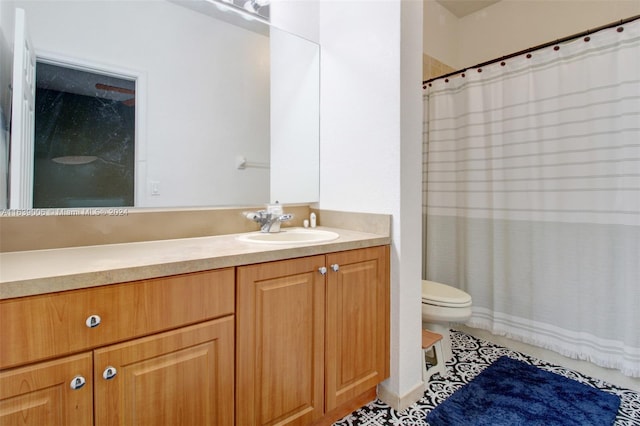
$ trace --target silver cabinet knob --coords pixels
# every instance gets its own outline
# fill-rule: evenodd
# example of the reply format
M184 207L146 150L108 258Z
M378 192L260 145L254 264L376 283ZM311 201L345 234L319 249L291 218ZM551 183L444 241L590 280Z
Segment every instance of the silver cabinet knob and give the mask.
M327 268L325 266L321 266L323 267L318 268L318 271L323 275L325 275L327 272Z
M332 263L331 268L334 272L338 272L339 270L339 265L337 264L333 264Z
M79 375L77 375L71 380L70 385L71 389L76 390L77 390L81 388L86 384L86 380L83 376Z
M90 315L86 320L85 322L87 327L92 328L94 328L101 324L101 317L98 315Z
M116 368L112 366L108 366L103 372L103 377L104 379L109 380L115 377L117 373L117 372Z

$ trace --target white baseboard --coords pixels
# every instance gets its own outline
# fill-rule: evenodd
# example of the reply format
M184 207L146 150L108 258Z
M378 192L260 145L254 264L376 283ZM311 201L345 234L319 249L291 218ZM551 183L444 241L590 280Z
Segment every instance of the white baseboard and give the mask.
M399 412L404 410L422 398L424 394L424 386L423 382L419 382L417 386L404 395L401 396L390 390L385 386L384 382L378 385L377 394L378 399L379 399L395 410Z

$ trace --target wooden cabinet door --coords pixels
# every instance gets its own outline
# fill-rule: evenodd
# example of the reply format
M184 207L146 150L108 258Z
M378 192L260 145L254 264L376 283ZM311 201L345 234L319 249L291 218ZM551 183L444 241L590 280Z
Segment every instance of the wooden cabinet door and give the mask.
M326 321L326 351L325 396L326 411L331 410L369 390L389 376L389 294L388 247L382 246L336 253L327 255L328 272L327 277Z
M236 419L238 425L307 425L323 415L324 335L324 308L325 278L317 269L325 264L323 255L241 267L237 269L237 336Z
M131 425L142 426L170 425L174 426L213 425L234 425L233 397L234 393L234 320L232 315L223 318L115 345L94 351L95 399L95 426ZM108 380L103 378L103 373L110 367L116 376Z
M89 352L82 354L5 371L0 373L0 425L5 426L25 425L42 426L69 426L73 425L84 426L93 424L92 359L92 354ZM85 380L85 385L73 390L71 386L72 381L80 380L79 375ZM4 343L10 347L9 342Z

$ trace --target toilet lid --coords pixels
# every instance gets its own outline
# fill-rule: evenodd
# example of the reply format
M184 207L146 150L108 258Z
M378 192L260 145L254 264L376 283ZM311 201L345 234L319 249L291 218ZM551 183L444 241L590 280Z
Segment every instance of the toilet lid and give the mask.
M423 303L448 307L466 307L471 305L472 299L469 294L461 290L451 286L427 280L422 280L422 299Z

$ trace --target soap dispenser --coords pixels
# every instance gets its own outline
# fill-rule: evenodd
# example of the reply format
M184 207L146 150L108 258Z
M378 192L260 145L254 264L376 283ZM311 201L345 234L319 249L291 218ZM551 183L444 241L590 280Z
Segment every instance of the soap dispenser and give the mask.
M317 225L316 214L312 212L310 215L310 224L311 228L315 228Z

